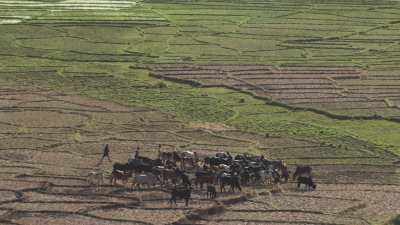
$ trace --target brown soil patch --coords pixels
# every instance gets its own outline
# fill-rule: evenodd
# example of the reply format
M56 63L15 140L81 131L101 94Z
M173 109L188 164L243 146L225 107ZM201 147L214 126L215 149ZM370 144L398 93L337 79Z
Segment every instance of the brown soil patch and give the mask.
M29 128L32 127L76 127L82 124L87 118L82 114L80 115L76 114L64 113L60 112L38 111L24 111L22 112L12 112L4 113L0 119L1 122L6 123L12 124L18 126Z

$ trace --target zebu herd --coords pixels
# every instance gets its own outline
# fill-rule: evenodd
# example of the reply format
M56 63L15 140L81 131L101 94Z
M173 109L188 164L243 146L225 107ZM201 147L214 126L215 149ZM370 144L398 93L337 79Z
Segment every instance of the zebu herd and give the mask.
M258 156L247 154L238 154L234 157L228 152L221 152L217 153L213 156L206 156L201 159L196 152L186 151L181 152L177 151L165 152L161 152L161 145L158 153L158 157L154 159L148 157L140 156L137 150L135 156L129 159L127 163L114 163L110 177L110 181L111 185L115 185L119 181L125 184L132 179L131 189L135 188L152 187L159 185L163 187L170 187L170 204L175 203L177 199L184 199L187 207L189 202L193 188L197 188L202 191L205 184L207 188L206 197L211 199L215 199L217 195L217 185L219 185L219 191L222 193L227 191L231 192L242 191L242 186L271 185L275 187L282 183L286 183L289 179L290 172L286 164L281 160L269 160L264 158L264 156ZM297 166L293 176L293 180L297 179L297 188L300 189L303 184L307 190L315 190L316 186L311 176L311 166ZM97 188L104 184L104 173L92 171L88 175L88 182L93 185L97 185Z

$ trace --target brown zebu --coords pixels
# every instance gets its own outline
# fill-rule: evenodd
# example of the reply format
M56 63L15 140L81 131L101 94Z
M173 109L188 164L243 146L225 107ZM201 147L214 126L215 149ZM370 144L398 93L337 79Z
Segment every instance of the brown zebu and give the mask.
M196 186L200 185L200 189L203 189L203 184L208 184L208 185L216 183L216 175L212 172L202 172L198 171L200 172L196 172L195 176L196 176L195 180L195 184Z
M112 170L110 182L112 184L116 184L117 180L122 180L124 184L125 184L132 175L132 171L131 170L127 171Z

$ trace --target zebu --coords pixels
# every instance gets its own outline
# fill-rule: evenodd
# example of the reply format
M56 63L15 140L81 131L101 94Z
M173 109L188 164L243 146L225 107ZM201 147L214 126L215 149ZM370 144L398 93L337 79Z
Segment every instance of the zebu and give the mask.
M226 173L222 173L220 177L219 176L220 186L220 192L224 192L225 190L225 186L228 185L230 186L230 191L235 192L235 189L238 189L239 191L243 191L242 190L240 183L240 177L237 175L231 175Z
M117 180L122 180L124 184L125 184L132 175L132 171L130 171L124 172L126 171L113 170L111 176L110 183L112 184L116 184Z
M211 185L207 185L207 198L214 199L215 199L217 195L215 186Z
M158 183L160 182L160 180L157 176L152 173L141 173L143 174L134 175L133 178L132 184L131 188L133 188L133 186L137 186L135 187L140 188L141 185L147 185L147 187L154 186Z
M104 184L104 175L102 171L90 171L87 175L87 181L89 185L95 185L97 190L98 189Z
M184 186L186 187L174 187L171 191L171 197L169 201L172 206L172 203L175 203L175 206L177 203L177 199L184 199L185 201L185 205L187 206L189 205L189 201L191 197L192 187L190 187Z
M316 185L313 180L312 177L298 177L297 180L297 188L300 189L302 183L303 184L304 184L309 191L311 189L314 190L316 189Z
M293 175L293 180L297 179L295 178L298 177L309 177L311 176L312 168L309 166L297 166L295 171Z
M195 173L196 178L195 179L195 184L196 186L200 185L200 189L204 188L203 187L203 184L209 184L207 185L214 184L216 181L216 177L214 173L212 172L201 172L199 171Z

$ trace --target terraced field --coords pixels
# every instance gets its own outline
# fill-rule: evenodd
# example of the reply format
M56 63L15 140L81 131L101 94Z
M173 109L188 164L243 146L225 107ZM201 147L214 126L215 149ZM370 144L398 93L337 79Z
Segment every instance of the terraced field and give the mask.
M398 166L391 165L392 158L361 153L359 148L350 149L347 154L321 145L313 140L297 140L286 136L265 137L252 133L247 133L233 128L188 126L169 115L148 108L130 107L113 103L26 87L22 89L4 88L0 89L1 97L0 103L1 151L0 164L0 208L1 222L7 224L41 224L45 223L58 224L72 223L91 224L168 224L195 218L191 214L200 213L201 217L189 223L216 223L237 224L242 222L276 224L363 224L367 221L387 219L399 212L397 197L400 193L400 183ZM205 199L205 191L196 190L190 207L170 207L167 202L168 196L167 189L159 187L150 190L134 191L129 190L129 185L108 186L108 177L113 163L105 161L102 165L97 166L101 153L102 143L109 143L111 148L111 157L114 162L124 162L138 145L142 147L142 154L155 157L158 144L162 144L165 150L171 149L175 146L182 150L196 150L202 155L208 155L224 149L238 154L252 147L271 157L286 159L287 162L310 163L304 155L324 159L348 157L352 164L332 165L311 160L317 181L321 186L315 193L304 193L294 190L294 184L290 183L284 186L285 194L266 198L266 187L258 187L261 196L251 194L244 198L239 195L222 195L218 200L223 206L223 213L217 209L218 214L209 217L207 212L216 207L214 201ZM103 170L106 174L106 185L99 190L87 184L85 175L94 169ZM253 187L247 187L245 192L254 193ZM376 164L363 165L373 160ZM338 204L332 205L333 199ZM327 153L320 156L321 152Z
M230 3L177 1L165 3L154 1L52 1L48 2L4 0L0 2L1 30L8 35L2 37L1 55L4 67L10 70L3 72L20 74L33 73L68 76L75 74L109 74L115 71L126 73L126 64L142 67L144 63L186 63L195 64L208 62L233 65L224 67L203 65L199 72L211 69L207 73L194 75L189 72L185 74L185 68L177 68L181 79L193 79L207 85L223 84L242 90L253 91L258 95L296 108L309 109L326 115L358 117L398 119L400 115L398 102L400 86L396 58L396 51L398 23L396 15L397 2L385 1L381 3L352 1L344 2L272 1L266 2L239 1ZM245 67L239 65L248 62L262 64ZM33 72L31 66L43 68ZM86 63L94 64L87 69Z
M396 1L333 0L211 1L197 1L61 0L31 1L0 0L0 160L0 223L29 224L64 224L66 220L73 224L159 224L152 215L158 213L163 216L163 223L184 222L204 224L379 224L400 213L397 199L399 191L400 117L399 49L400 3ZM160 143L167 149L196 150L206 155L225 150L235 153L244 152L263 154L268 158L285 160L291 167L297 164L310 164L314 168L319 190L312 193L296 192L291 183L283 187L285 193L270 196L263 186L256 190L246 189L247 196L223 196L218 199L222 207L204 199L203 193L196 191L192 207L170 208L166 203L167 194L160 188L142 193L132 192L125 187L107 185L97 192L86 184L85 173L95 168L100 155L100 146L106 142L111 144L113 161L125 161L136 145L142 146L146 155L153 156L155 147ZM110 173L111 164L106 162L100 169Z
M300 109L313 111L333 118L344 119L364 118L365 119L384 118L391 120L399 121L400 107L392 101L400 97L400 93L397 89L397 76L393 74L392 79L385 79L378 75L369 76L366 72L349 68L311 67L275 68L267 65L184 65L171 64L153 68L153 76L174 81L190 83L194 85L206 87L225 87L246 92L280 105L286 106L292 109Z
M393 205L392 212L396 213L397 203L391 199L399 195L398 191L391 192L389 186L378 188L385 188L388 193L383 194L376 191L367 186L362 185L354 186L323 185L318 194L285 192L278 195L262 194L237 204L226 207L225 213L219 215L207 216L195 221L190 221L196 224L294 224L316 224L325 225L348 224L369 224L374 220L365 215L375 211L388 212ZM377 199L385 201L391 207L382 209L382 205L375 205L373 199ZM361 216L361 212L366 213Z

